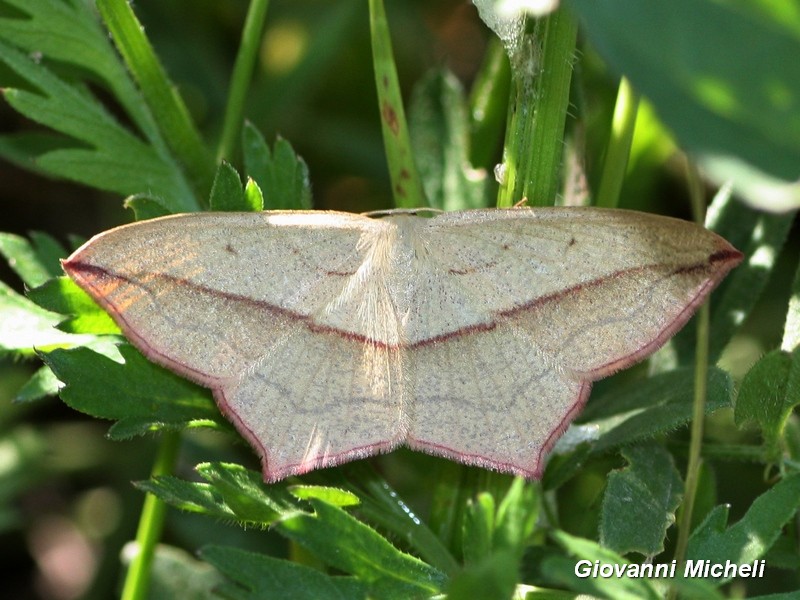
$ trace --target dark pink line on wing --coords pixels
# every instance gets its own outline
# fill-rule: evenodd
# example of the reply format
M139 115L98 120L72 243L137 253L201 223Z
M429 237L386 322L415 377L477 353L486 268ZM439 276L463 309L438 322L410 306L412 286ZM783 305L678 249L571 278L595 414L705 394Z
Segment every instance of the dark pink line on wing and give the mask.
M593 370L586 374L593 380L601 379L638 362L657 350L686 324L700 305L704 302L706 297L719 283L727 272L735 266L744 256L738 251L723 250L712 254L709 259L709 264L716 262L729 262L728 268L717 273L717 277L708 279L700 286L692 299L681 311L655 338L632 353L614 360ZM682 267L673 271L672 275L686 274L703 269L703 264L687 267Z
M92 297L109 313L128 339L139 349L146 358L184 376L188 379L205 387L212 388L219 383L220 379L176 361L160 352L139 335L136 330L126 319L123 313L117 310L115 306L104 296L99 288L93 282L109 277L126 280L126 278L110 274L105 270L96 266L72 261L63 261L62 264L66 272L72 277L81 282L81 286L94 291ZM84 277L87 272L100 277Z
M544 458L552 449L574 419L580 413L587 402L591 392L592 382L583 380L581 383L581 387L574 403L565 414L559 423L550 434L541 448L537 457L536 469L534 475L536 479L541 478L544 470Z
M310 330L321 333L336 335L350 341L366 344L378 349L395 350L401 348L414 349L436 344L467 335L493 330L498 324L496 320L474 324L442 334L410 343L391 344L356 333L316 323L308 316L275 305L264 301L207 287L182 278L160 273L161 278L172 281L176 284L193 288L210 295L248 304L255 309L261 309L287 319L304 322ZM648 265L618 271L588 282L581 283L548 295L536 298L524 304L496 313L499 317L506 318L564 298L587 289L601 285L609 280L644 271L658 268L662 265ZM700 270L707 270L713 262L729 261L731 269L742 256L738 251L726 249L713 253L706 262L678 268L672 274L678 275ZM64 261L64 267L70 273L92 273L100 277L111 277L126 281L134 285L139 285L128 277L110 271L97 266L75 261ZM719 273L719 279L711 280L715 286L728 269ZM88 283L88 278L80 278ZM100 293L95 298L100 299ZM120 314L110 310L114 314Z

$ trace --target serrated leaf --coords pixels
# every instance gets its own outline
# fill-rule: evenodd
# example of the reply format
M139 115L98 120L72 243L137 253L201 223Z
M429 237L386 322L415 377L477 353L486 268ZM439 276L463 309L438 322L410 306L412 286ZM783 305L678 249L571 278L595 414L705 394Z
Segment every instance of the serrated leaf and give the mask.
M458 570L458 563L443 542L441 536L434 533L428 523L419 518L414 511L389 484L386 480L375 472L366 461L357 461L330 472L336 484L341 481L337 476L343 475L348 482L347 487L359 497L360 503L358 513L364 520L380 526L383 531L389 532L406 541L419 557L440 571L449 574Z
M203 463L196 466L196 470L206 483L191 482L172 476L161 476L138 482L136 487L154 494L169 504L183 510L203 513L214 517L237 522L244 526L268 527L279 519L300 512L299 503L287 492L284 484L270 485L265 484L260 473L247 469L240 465L228 463Z
M197 473L210 484L236 516L237 520L248 523L254 523L266 526L281 518L298 511L298 505L287 491L284 484L270 485L264 483L262 474L232 463L203 463L196 466Z
M219 587L219 591L224 597L240 600L256 600L264 598L284 598L316 600L320 599L341 600L366 598L367 586L353 577L333 577L306 566L235 548L216 546L206 546L201 551L201 556L221 572L233 582Z
M563 570L564 562L560 561L562 568L552 574L555 579L578 591L593 592L603 597L613 598L617 600L636 600L649 599L656 600L662 597L647 579L632 578L625 576L578 578L576 572L578 567L573 560L570 571ZM551 534L560 546L579 559L588 562L590 568L596 560L601 563L617 565L621 568L631 563L618 554L590 540L573 536L559 530L555 530Z
M69 315L60 317L59 329L70 333L113 334L121 334L120 329L107 313L98 306L90 296L65 275L49 280L41 286L28 291L28 297L41 307L62 315Z
M734 409L734 416L737 427L749 423L755 423L761 430L769 457L774 460L778 458L780 452L779 443L785 424L794 407L800 404L800 351L789 354L780 350L774 350L761 358L748 372L742 381Z
M212 211L252 211L253 207L248 204L248 200L244 192L239 175L235 168L228 163L223 161L219 166L212 187L210 199L210 207Z
M36 157L37 165L48 173L102 189L128 195L147 193L159 198L175 212L195 211L198 206L180 170L167 153L145 143L120 125L97 100L82 88L67 83L56 76L44 66L0 40L0 60L31 84L37 91L8 88L4 90L6 100L16 110L27 117L81 142L81 147L68 147L71 143L69 139L63 148L49 151Z
M139 433L145 423L151 429L184 427L198 421L218 424L223 428L227 427L212 400L208 391L148 361L129 344L120 344L119 350L123 363L117 362L86 348L77 348L70 350L54 350L43 355L43 359L65 386L60 393L65 403L77 410L96 417L117 420L122 424L122 432L128 427Z
M151 493L169 505L184 511L201 513L217 519L232 520L236 518L234 513L222 500L220 496L214 489L212 485L205 483L191 482L172 476L158 476L148 480L136 482L135 486L140 490Z
M158 199L145 194L137 194L126 198L124 203L124 207L133 210L136 222L165 216L171 214L170 210L165 206L163 202Z
M145 33L144 28L135 15L132 7L126 2L99 0L95 5L119 52L127 69L135 79L143 100L164 138L166 144L157 146L160 151L167 146L185 170L192 187L204 198L211 188L211 171L213 167L213 160L194 125L188 110L181 97L176 91Z
M289 487L288 490L292 495L299 499L304 500L316 499L321 500L331 505L340 507L355 506L360 504L360 498L355 494L343 489L335 488L326 486L310 485L295 485Z
M93 336L75 335L61 331L55 327L63 320L63 316L43 309L24 297L18 294L5 284L0 281L0 314L4 315L0 323L0 356L5 352L16 353L25 356L33 355L33 349L45 350L59 346L67 347L87 343L94 339Z
M249 210L256 211L262 211L264 208L264 203L263 194L260 188L253 178L248 177L245 187L246 204L250 207Z
M635 381L607 392L589 403L580 418L584 425L590 424L599 427L599 436L592 449L596 453L606 451L615 447L650 438L658 434L673 430L692 419L694 386L694 368L685 368L659 374L642 381ZM730 375L718 368L711 368L708 372L706 414L729 405L733 387Z
M440 590L444 580L443 574L420 560L402 552L371 528L340 509L315 499L310 499L316 514L299 514L280 521L275 527L281 534L298 543L327 564L344 572L349 573L370 584L370 592L376 597L391 599L426 598Z
M780 19L711 0L677 0L667 3L656 0L622 0L612 3L589 0L572 0L571 4L582 18L589 38L602 56L619 72L624 73L638 90L652 101L664 122L672 129L683 147L691 152L737 156L767 172L787 180L796 180L800 163L800 93L796 84L800 79L800 37L788 19Z
M32 243L23 237L8 233L0 233L0 252L8 262L11 267L28 287L35 287L42 284L50 278L61 273L59 258L66 256L66 251L50 236L40 233L31 234Z
M151 141L157 142L159 138L154 124L128 74L111 45L107 33L100 25L91 6L84 2L67 2L56 0L4 0L4 4L16 7L20 12L19 18L8 14L0 19L0 29L3 33L3 38L39 57L78 66L95 75L98 80L104 82L125 108L135 123Z
M415 86L409 110L409 131L415 158L426 195L432 207L448 211L484 207L487 203L487 175L485 171L472 169L469 163L469 119L466 100L461 84L450 71L437 70L427 75Z
M680 503L683 491L683 483L670 454L659 444L650 443L626 447L620 451L628 463L628 467L610 472L604 494L600 522L600 544L620 554L635 552L651 557L663 551L666 531L675 521L675 511Z
M729 560L737 564L751 563L764 555L779 536L783 527L795 514L800 506L800 474L795 473L780 481L770 489L762 494L752 503L744 516L735 524L726 528L728 517L728 506L719 506L708 515L701 525L696 528L690 538L687 549L687 560L706 560L712 563L724 563ZM718 578L713 580L723 582L729 579Z
M295 153L289 142L279 137L272 152L260 132L251 123L246 123L243 129L243 149L247 175L257 183L263 195L264 208L272 210L279 209L311 209L311 195L308 169L303 159Z

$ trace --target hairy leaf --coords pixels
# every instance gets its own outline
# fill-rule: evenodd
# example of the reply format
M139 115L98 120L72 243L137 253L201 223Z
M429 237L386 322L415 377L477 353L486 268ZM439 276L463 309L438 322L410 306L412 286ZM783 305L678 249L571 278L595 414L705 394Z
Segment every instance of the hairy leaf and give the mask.
M675 512L682 498L683 483L671 456L663 446L653 443L624 447L621 452L628 462L628 467L614 471L609 475L603 500L600 527L600 544L621 554L636 552L651 557L663 551L666 531L675 521Z

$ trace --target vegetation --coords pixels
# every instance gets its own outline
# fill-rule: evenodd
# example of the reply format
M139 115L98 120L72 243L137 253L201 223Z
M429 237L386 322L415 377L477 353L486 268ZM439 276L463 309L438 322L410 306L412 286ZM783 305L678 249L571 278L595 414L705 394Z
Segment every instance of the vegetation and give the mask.
M0 0L0 68L4 213L0 249L10 265L0 289L0 530L5 590L14 598L161 598L572 598L582 593L614 598L786 597L800 586L799 543L800 378L797 246L789 235L797 200L800 150L800 7L796 2L685 0L572 0L548 16L502 18L491 0L476 1L479 10L454 0L387 2L388 20L381 0L212 2L95 0ZM179 212L313 207L356 211L427 204L448 210L491 205L577 203L633 208L704 220L707 194L715 196L704 222L747 255L696 318L650 361L600 382L566 442L557 446L541 481L528 482L404 450L267 486L248 447L219 413L208 392L146 361L120 334L116 326L61 270L59 263L82 238L119 222ZM619 564L688 560L767 562L764 578L648 578L576 576L577 560ZM139 552L119 552L134 537ZM114 211L122 197L133 215Z

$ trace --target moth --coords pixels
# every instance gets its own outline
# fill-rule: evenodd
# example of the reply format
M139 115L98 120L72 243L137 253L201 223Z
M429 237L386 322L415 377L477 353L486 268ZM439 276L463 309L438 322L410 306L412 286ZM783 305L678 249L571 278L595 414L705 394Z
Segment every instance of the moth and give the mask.
M149 359L212 390L219 408L259 453L266 482L390 450L401 445L466 463L533 478L541 476L547 452L587 401L592 382L646 358L677 332L729 271L740 262L743 255L718 235L686 221L630 211L590 208L514 208L450 212L427 218L412 211L394 211L380 218L339 212L279 211L175 215L120 227L96 236L63 262L64 271L111 315L129 339Z

